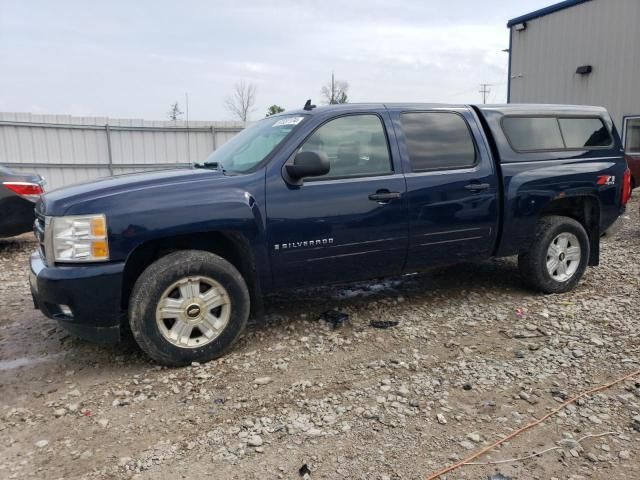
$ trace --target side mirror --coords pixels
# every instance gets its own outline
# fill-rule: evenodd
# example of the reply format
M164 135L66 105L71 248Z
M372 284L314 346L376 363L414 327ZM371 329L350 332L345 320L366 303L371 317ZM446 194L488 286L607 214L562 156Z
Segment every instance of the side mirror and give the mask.
M312 151L306 151L297 153L292 164L285 165L286 172L290 179L299 184L303 178L308 177L321 176L327 174L330 170L330 165L328 157L324 152Z

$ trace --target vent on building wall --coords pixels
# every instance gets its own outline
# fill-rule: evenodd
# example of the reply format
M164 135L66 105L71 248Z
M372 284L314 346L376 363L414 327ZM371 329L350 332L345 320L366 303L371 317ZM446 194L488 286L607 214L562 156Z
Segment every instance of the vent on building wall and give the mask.
M590 65L584 65L582 66L578 66L576 70L576 74L585 75L590 74L592 71L592 66Z

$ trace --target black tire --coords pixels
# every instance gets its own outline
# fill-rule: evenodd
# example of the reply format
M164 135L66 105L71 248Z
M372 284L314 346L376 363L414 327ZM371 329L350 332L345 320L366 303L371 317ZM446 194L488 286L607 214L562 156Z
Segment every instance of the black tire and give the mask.
M590 254L590 244L588 235L583 226L577 221L571 218L562 216L545 216L540 219L536 227L535 237L528 252L519 255L518 260L519 269L523 281L532 288L549 294L554 293L562 293L572 290L581 279L587 267ZM553 278L547 267L547 252L552 241L562 233L570 233L577 238L581 251L580 260L577 268L571 277L564 281L559 281Z
M133 336L142 350L155 361L163 365L172 366L182 366L197 362L203 363L221 356L229 350L246 326L250 309L250 298L246 284L242 276L234 266L223 258L209 252L194 250L183 250L166 255L149 266L136 281L129 301L129 321ZM195 276L207 277L216 281L225 289L230 301L230 312L228 322L217 337L202 347L181 347L173 344L164 337L156 320L156 308L166 290L178 280Z

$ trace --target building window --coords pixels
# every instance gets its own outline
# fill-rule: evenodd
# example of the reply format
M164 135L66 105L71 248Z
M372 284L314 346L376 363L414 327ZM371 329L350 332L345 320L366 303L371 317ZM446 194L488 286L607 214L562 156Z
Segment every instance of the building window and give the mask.
M413 172L462 168L469 168L475 164L476 154L474 142L469 128L461 115L447 112L417 112L401 114L401 123L409 155L411 166Z
M626 118L624 126L624 140L625 152L628 154L640 155L640 117L636 117L632 118Z
M547 116L543 117L505 116L502 121L502 128L510 144L515 151L531 151L581 149L604 148L610 146L613 141L610 133L601 118L592 117L557 117Z

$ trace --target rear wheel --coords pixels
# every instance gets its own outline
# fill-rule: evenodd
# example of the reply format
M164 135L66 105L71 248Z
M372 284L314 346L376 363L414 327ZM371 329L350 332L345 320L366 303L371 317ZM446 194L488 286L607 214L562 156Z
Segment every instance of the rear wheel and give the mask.
M191 250L175 252L163 257L148 267L138 279L132 292L129 309L129 319L133 336L142 349L153 359L159 363L174 366L187 365L195 361L205 362L223 355L236 340L246 325L249 313L249 294L243 278L233 265L222 258L209 252Z
M519 267L523 280L532 287L545 293L562 293L573 289L585 272L588 262L590 251L589 238L583 226L572 218L560 216L547 216L540 219L537 226L534 240L529 251L520 255L518 259Z

